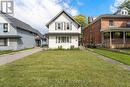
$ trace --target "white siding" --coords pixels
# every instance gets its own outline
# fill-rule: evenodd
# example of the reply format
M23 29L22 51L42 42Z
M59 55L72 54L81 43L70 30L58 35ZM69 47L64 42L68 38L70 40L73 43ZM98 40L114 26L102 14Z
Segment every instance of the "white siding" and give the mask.
M80 34L81 32L81 28L79 28L78 24L75 22L64 13L62 13L58 18L49 25L49 33L58 33L58 35L49 35L49 41L48 39L49 43L48 41L49 45L48 43L49 47L49 48L54 49L59 47L62 46L62 48L67 49L71 48L71 46L75 46L73 47L78 48L79 43L77 42L79 42L78 37L79 39L79 35L72 35L70 34L69 36L69 33L78 34L76 33ZM64 30L64 26L62 30L56 30L55 27L55 23L62 23L60 22L71 23L72 23L72 29L68 30ZM56 43L56 37L60 37L59 36L71 37L71 43ZM64 33L64 35L61 34ZM68 34L65 34L66 33Z
M5 19L5 17L4 19L1 15L0 18L0 23L8 23Z
M56 20L49 25L49 33L81 33L81 29L79 27L78 29L78 24L74 22L67 16L65 16L67 15L63 13L63 14L59 16ZM72 24L72 30L55 30L55 22L71 22Z
M50 48L54 49L60 47L58 46L62 46L62 48L67 49L71 48L71 46L75 46L73 47L78 48L78 36L71 36L71 42L72 43L56 43L56 36L49 36L49 48ZM69 36L71 35L63 35L65 36ZM57 36L58 36L58 35L57 34ZM60 36L61 36L61 35L60 34Z

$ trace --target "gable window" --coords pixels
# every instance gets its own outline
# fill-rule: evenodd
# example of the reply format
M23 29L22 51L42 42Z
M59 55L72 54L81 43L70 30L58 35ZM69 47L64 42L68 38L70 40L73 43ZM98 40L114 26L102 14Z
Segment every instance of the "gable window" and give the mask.
M8 23L4 23L3 26L4 32L8 32Z
M67 30L72 30L72 23L70 22L56 22L55 25L55 30L64 30L62 29Z
M71 29L70 28L70 24L68 22L67 24L67 30Z
M58 23L58 29L61 29L61 23Z
M114 26L114 21L113 20L109 20L109 26Z
M127 15L127 12L125 10L125 15Z
M8 44L8 40L6 39L0 39L0 46L7 46Z
M124 15L124 11L122 11L122 15Z
M61 22L56 22L55 25L55 30L62 30L63 28L63 23Z
M72 30L72 23L68 22L66 22L65 25L64 29L67 30Z

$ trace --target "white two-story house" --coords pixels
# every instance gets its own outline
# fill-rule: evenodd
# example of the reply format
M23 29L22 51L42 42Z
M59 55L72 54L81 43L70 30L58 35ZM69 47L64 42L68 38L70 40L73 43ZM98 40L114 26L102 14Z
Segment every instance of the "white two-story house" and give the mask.
M64 11L61 11L58 15L53 18L46 26L47 26L49 30L48 35L48 44L49 48L53 49L60 48L67 49L74 48L78 48L79 46L79 37L81 33L81 29L80 24L69 15Z

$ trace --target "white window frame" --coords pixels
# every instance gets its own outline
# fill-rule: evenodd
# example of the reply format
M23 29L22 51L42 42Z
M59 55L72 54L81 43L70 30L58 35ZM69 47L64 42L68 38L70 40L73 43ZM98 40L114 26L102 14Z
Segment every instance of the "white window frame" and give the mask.
M72 22L64 22L65 26L64 25L64 30L72 30Z
M71 43L72 39L71 36L56 36L56 43Z
M63 22L55 22L55 30L63 30Z

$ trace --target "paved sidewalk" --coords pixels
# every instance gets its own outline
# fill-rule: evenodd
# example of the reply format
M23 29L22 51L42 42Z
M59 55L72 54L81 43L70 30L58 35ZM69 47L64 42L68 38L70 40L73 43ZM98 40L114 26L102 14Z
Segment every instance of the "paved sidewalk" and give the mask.
M118 66L124 68L122 69L130 70L130 66L117 61L109 58L96 53L91 51L88 52L90 52L97 57L104 60L108 62L111 62L113 64L117 64Z
M0 65L4 65L10 63L14 61L22 58L37 52L42 51L42 48L35 48L33 49L21 51L11 54L1 55L0 58Z

